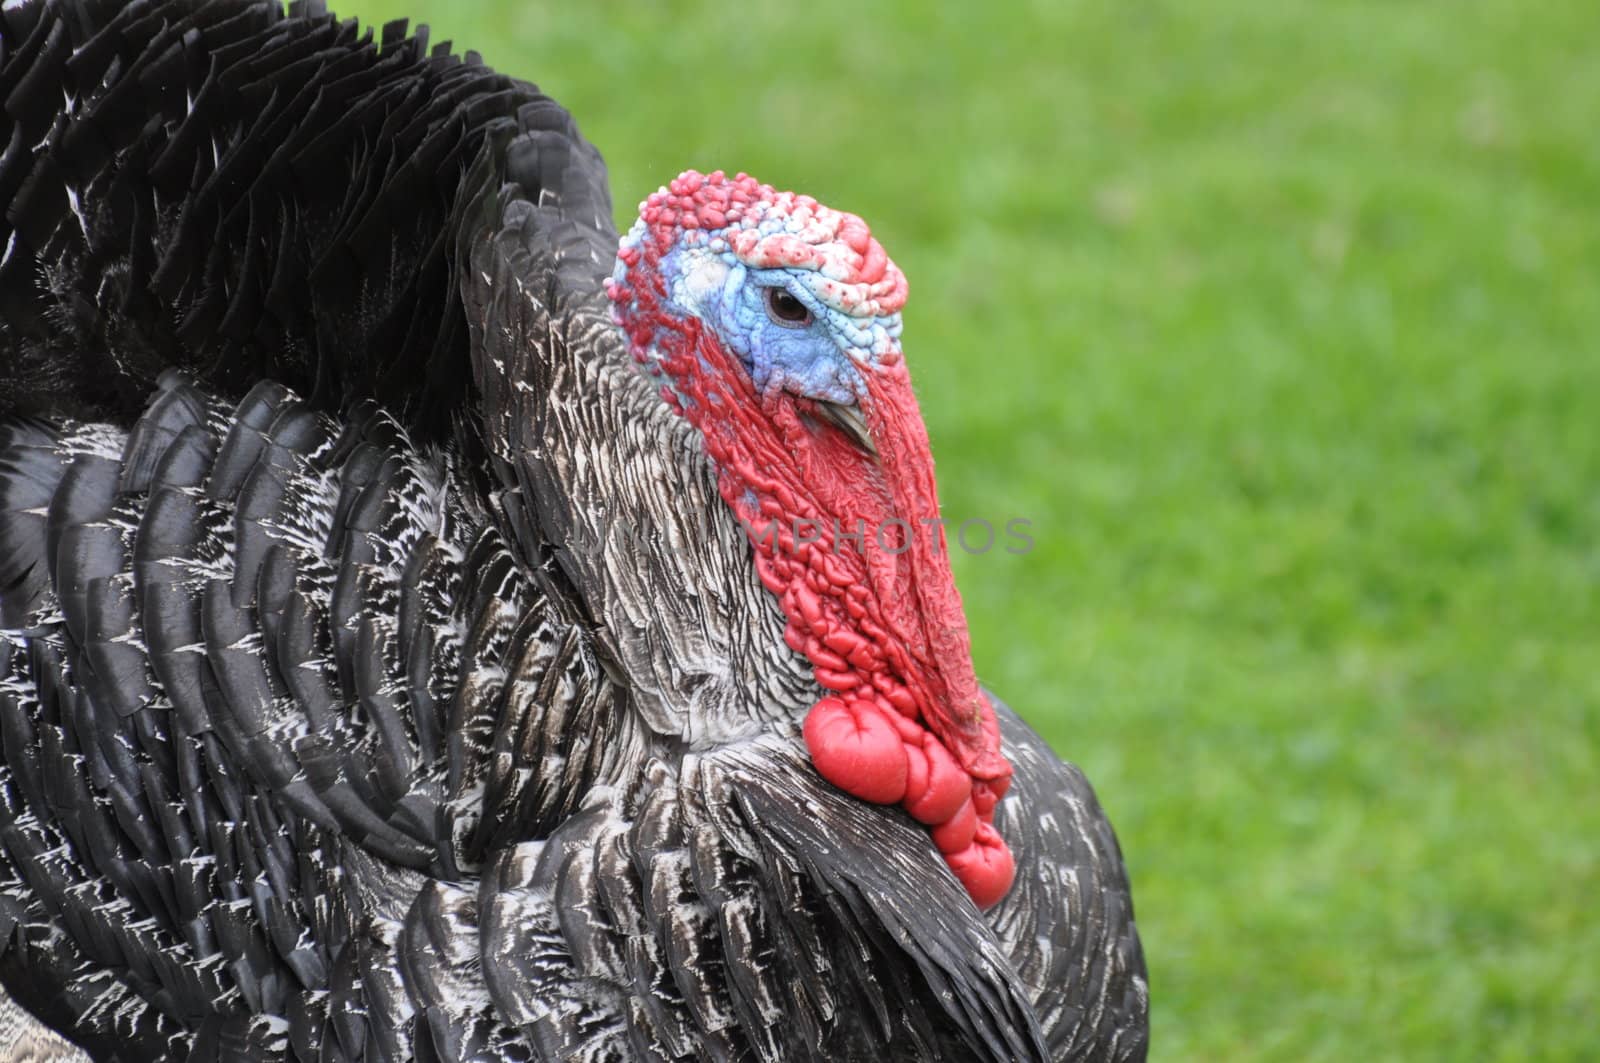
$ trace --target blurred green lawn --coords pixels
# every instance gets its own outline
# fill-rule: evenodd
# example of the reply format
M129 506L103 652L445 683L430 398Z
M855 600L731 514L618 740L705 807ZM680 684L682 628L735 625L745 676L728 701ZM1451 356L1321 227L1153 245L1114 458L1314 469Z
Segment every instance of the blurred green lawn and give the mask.
M338 10L380 20L409 13L564 101L610 160L620 216L683 167L740 169L864 215L913 281L905 333L952 518L1032 519L1036 550L958 559L981 673L1093 779L1123 838L1151 972L1156 1060L1597 1059L1600 1053L1600 20L1592 1L1264 4L1254 0L1002 4L710 3L358 0Z

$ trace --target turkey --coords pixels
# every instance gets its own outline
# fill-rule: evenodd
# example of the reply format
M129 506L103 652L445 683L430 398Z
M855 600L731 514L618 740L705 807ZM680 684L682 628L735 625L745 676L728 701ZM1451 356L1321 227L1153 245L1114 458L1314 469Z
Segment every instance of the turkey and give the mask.
M549 97L396 22L375 33L305 2L25 0L0 9L0 773L0 978L14 1002L96 1060L1134 1060L1145 1056L1149 996L1117 839L1086 781L977 680L940 527L930 451L900 346L906 280L861 219L737 174L685 172L649 198L619 240L602 159Z

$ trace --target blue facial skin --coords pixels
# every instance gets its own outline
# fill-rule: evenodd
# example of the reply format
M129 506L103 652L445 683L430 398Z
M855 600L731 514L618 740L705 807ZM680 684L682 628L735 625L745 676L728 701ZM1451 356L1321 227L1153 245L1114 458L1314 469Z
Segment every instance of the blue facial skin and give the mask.
M848 406L857 404L867 391L862 374L875 364L875 353L896 345L900 330L899 314L878 318L855 318L823 302L811 288L820 279L815 271L796 268L753 269L728 252L701 247L679 248L672 249L662 262L669 289L669 304L684 314L700 318L715 330L726 349L741 359L759 393L768 398L780 390L801 397ZM810 310L811 321L803 323L774 320L767 310L768 289L780 287Z

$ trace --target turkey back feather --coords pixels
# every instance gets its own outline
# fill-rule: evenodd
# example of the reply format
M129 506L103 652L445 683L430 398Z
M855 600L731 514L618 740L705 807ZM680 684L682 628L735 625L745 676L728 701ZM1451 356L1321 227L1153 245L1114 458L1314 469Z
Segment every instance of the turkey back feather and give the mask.
M493 72L471 52L462 59L393 23L378 36L302 2L281 7L255 1L9 4L0 17L6 48L0 91L11 128L0 163L3 329L0 410L129 422L164 369L183 368L209 391L237 400L258 380L274 379L328 412L371 397L422 439L439 438L471 397L454 244L450 236L473 189L462 179L480 154L494 164L473 172L479 182L512 181L529 204L556 204L602 259L591 275L603 275L616 248L603 165L563 110L532 86Z

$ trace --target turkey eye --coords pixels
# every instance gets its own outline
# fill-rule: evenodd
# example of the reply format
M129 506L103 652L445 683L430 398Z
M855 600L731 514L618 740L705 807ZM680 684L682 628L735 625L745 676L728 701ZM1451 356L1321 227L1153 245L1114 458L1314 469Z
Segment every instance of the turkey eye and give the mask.
M785 327L800 328L809 325L812 320L812 313L802 302L782 287L770 287L765 290L766 307L769 318L774 322Z

